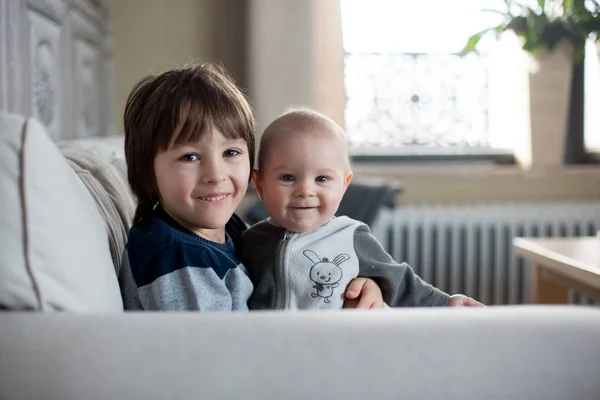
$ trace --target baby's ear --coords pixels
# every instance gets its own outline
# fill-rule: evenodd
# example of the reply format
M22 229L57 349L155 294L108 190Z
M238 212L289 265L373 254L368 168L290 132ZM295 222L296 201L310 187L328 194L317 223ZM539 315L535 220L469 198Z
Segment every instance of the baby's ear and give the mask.
M254 169L252 172L252 178L255 184L258 195L261 200L263 199L263 191L262 182L260 178L260 175L258 170Z
M351 170L349 171L348 171L345 177L345 181L344 185L346 189L347 188L351 181L353 177L353 174Z

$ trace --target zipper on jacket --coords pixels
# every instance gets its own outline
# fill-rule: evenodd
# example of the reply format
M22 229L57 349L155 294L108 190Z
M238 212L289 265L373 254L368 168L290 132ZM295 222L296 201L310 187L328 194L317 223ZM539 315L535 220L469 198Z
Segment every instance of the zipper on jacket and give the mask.
M279 304L277 308L285 309L287 301L287 289L285 271L284 264L285 266L285 251L289 243L289 240L293 237L293 232L286 230L282 239L277 259L278 264L276 266L276 270L277 276L281 290L281 295Z

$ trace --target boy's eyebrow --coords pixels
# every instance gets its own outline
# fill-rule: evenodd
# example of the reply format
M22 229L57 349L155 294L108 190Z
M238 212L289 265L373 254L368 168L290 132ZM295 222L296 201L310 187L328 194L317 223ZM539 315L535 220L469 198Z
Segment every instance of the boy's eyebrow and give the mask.
M189 142L181 143L176 143L174 142L169 145L168 149L171 150L187 147L195 147L196 143ZM243 138L239 138L231 139L225 138L224 143L230 144L235 143L246 144L246 142Z
M246 144L246 140L242 138L227 139L226 137L226 141L231 143L233 142L237 142Z
M178 143L171 143L167 149L168 150L178 150L182 148L188 147L192 147L194 146L189 143L182 143L176 144Z

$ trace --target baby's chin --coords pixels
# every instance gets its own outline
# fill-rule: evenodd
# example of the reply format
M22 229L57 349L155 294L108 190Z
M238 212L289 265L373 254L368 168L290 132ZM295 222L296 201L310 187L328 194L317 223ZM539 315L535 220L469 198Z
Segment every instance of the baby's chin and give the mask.
M318 228L319 224L309 224L311 225L304 224L300 224L285 220L286 221L275 221L286 230L298 233L302 233L311 231L317 228Z

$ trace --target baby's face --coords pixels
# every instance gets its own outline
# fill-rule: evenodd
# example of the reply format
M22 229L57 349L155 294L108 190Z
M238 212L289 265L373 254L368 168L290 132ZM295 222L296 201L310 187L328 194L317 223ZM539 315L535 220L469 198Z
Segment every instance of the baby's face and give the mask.
M286 229L296 232L310 231L329 221L337 210L351 177L348 165L345 147L340 138L334 135L290 134L279 140L275 140L261 157L265 157L260 176L257 181L257 186L271 218Z

